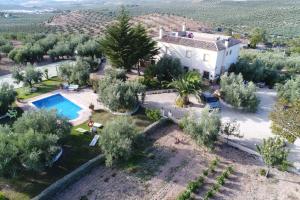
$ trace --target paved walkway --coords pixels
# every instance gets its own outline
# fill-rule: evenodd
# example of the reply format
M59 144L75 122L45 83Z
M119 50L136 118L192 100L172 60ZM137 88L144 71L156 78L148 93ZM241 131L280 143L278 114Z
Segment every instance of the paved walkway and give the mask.
M52 77L57 76L58 72L58 69L61 64L71 62L75 62L73 61L60 61L62 62L57 62L41 66L37 66L36 68L43 72L44 72L45 69L48 69L49 77ZM15 83L14 81L16 81L12 78L12 74L8 74L6 75L0 76L0 84L4 82L6 82L10 84L14 85L15 88L18 88L23 86L22 83L18 84Z
M221 120L224 122L231 120L236 120L240 125L240 130L244 137L240 139L234 138L230 138L240 144L252 149L256 150L256 144L261 144L262 140L266 138L274 136L271 131L270 127L271 123L268 116L276 100L276 93L274 90L266 89L259 89L257 94L261 101L258 111L255 113L248 113L234 109L222 104L221 116ZM147 95L145 101L145 107L154 107L159 109L163 108L168 112L170 110L175 118L181 118L188 112L193 112L198 117L200 117L203 106L200 106L195 98L190 98L193 104L188 108L176 108L174 104L176 99L177 95L176 93L167 93L163 94L159 94ZM300 138L292 145L290 145L291 150L289 158L300 171Z

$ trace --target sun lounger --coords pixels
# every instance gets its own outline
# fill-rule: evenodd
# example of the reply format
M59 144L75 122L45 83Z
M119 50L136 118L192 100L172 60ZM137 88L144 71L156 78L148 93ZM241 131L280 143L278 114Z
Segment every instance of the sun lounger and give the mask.
M68 90L73 91L78 90L79 89L79 85L77 85L71 84L70 86L69 84Z
M100 123L95 122L93 125L94 127L99 128L103 127L104 126Z
M87 133L89 131L87 130L82 128L78 128L75 130L81 133Z
M99 135L95 135L91 142L90 142L89 146L95 146L100 136Z

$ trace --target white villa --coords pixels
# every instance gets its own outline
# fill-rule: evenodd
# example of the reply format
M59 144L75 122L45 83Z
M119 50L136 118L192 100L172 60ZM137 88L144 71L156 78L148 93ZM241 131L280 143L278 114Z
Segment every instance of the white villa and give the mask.
M174 32L164 33L163 28L160 28L159 33L159 37L156 39L160 48L160 53L159 57L162 57L164 55L169 55L180 59L182 64L186 70L198 70L202 74L204 78L211 80L215 80L223 73L228 70L231 64L236 63L238 59L240 48L240 41L235 39L228 36L195 32L187 31L184 24L182 27L182 31Z

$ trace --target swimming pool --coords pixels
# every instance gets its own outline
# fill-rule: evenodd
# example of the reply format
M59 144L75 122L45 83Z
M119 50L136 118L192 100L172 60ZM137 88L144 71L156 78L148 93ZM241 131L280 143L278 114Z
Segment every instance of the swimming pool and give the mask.
M49 110L53 109L57 110L58 114L63 116L69 119L70 120L76 119L79 115L78 113L81 109L81 108L61 95L62 94L56 94L51 96L35 101L31 103L38 108L43 109Z

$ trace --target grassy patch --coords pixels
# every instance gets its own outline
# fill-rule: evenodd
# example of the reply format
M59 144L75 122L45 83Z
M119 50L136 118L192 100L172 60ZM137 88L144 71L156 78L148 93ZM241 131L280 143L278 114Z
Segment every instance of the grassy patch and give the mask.
M17 96L18 98L23 100L35 97L40 95L43 94L59 89L59 88L61 81L56 77L54 77L48 80L43 81L40 83L34 85L37 89L37 91L28 94L25 87L15 89L18 95Z
M78 126L72 127L71 134L63 142L63 149L64 151L62 157L56 162L54 166L41 173L34 173L25 171L21 173L21 175L17 177L12 179L0 178L0 187L5 186L6 189L1 190L12 200L26 200L31 198L40 193L44 189L50 185L57 180L61 178L75 169L89 160L100 154L100 150L97 146L93 147L89 147L89 144L93 137L93 135L89 134L83 134L76 131L75 129L79 127L83 128L88 129L87 122ZM142 108L137 114L129 117L132 121L137 127L140 131L152 123L147 119ZM96 122L102 123L105 126L106 123L112 120L117 117L103 110L99 110L94 112L92 119ZM101 135L101 130L99 130L99 131Z

